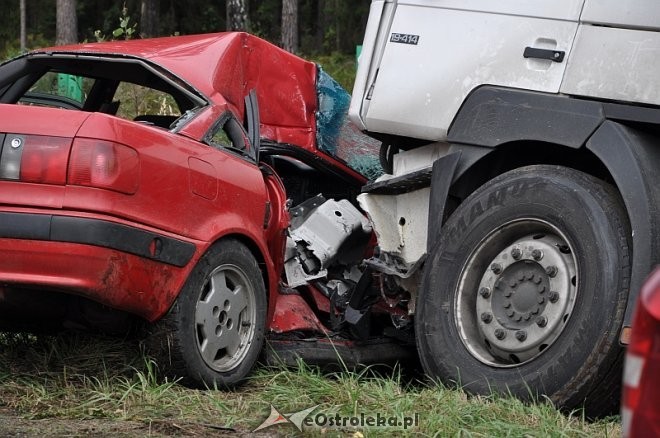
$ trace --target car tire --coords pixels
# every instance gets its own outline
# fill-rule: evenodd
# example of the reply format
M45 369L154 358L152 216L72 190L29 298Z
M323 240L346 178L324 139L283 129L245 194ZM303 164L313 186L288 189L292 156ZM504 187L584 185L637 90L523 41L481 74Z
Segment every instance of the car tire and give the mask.
M442 229L440 238L426 263L423 284L417 299L415 328L417 345L423 367L428 376L477 394L510 394L525 400L538 400L545 395L559 407L566 410L584 407L588 417L607 415L617 410L623 350L618 341L627 300L630 272L629 224L619 195L609 185L584 173L566 167L538 165L512 170L486 183L459 205Z
M154 325L147 344L150 353L155 357L162 372L169 377L181 379L184 384L195 387L218 388L232 387L239 383L249 374L258 358L264 342L264 331L267 308L266 293L262 274L254 257L246 246L235 240L225 240L211 247L195 266L177 299L168 313Z

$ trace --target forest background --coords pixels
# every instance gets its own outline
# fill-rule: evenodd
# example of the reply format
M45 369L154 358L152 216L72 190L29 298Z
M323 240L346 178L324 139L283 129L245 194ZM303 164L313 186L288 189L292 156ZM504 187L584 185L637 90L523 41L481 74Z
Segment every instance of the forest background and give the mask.
M133 0L0 0L0 7L7 19L0 29L0 59L8 59L34 48L79 42L109 39L142 38L215 32L230 30L244 30L261 37L287 50L319 63L346 88L351 91L355 69L357 46L361 45L371 0Z

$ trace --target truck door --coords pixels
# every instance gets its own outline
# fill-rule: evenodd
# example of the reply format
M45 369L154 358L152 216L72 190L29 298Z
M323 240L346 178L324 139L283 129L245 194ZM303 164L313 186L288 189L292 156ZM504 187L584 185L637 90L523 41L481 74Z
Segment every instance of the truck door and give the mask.
M365 40L368 58L361 61L358 71L354 100L351 115L369 131L432 140L444 140L449 126L467 95L478 86L486 84L558 93L576 31L584 0L502 0L495 2L488 0L393 0L373 3Z

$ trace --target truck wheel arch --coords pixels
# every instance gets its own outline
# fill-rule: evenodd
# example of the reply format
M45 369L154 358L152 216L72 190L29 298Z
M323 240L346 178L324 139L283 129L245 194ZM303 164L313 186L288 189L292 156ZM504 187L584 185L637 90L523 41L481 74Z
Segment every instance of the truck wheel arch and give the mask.
M452 211L447 201L457 194L459 199L465 197L479 186L498 175L514 168L532 164L564 164L612 183L622 196L631 225L633 250L630 292L623 326L630 326L636 298L643 281L654 266L660 262L660 241L651 237L660 235L660 172L660 149L656 132L660 125L660 109L635 107L626 105L575 99L568 97L488 86L484 86L475 90L466 100L449 130L448 141L452 146L449 154L434 163L431 185L431 199L429 211L428 251L436 244L442 222ZM501 158L506 154L516 156L514 162L508 163ZM548 152L559 159L548 158Z

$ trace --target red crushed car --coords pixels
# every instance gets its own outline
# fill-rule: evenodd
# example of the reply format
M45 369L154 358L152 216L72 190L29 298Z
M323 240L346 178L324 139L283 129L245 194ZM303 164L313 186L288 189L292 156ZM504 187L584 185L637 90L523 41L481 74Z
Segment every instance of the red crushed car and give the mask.
M623 388L621 413L622 421L622 436L627 437L643 437L660 436L660 394L658 390L660 386L660 267L649 278L645 284L638 299L631 337L626 354L623 379Z
M213 34L65 46L36 50L0 65L0 328L4 330L51 330L63 327L122 332L137 320L149 323L149 347L168 356L160 365L194 385L233 385L248 374L269 337L269 355L289 362L301 357L320 362L336 360L338 351L360 362L401 356L411 344L404 295L383 296L369 287L375 276L359 262L374 249L371 227L354 202L369 174L378 172L377 146L352 131L344 119L350 97L319 68L245 32Z

